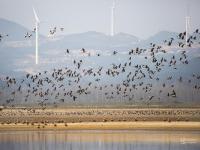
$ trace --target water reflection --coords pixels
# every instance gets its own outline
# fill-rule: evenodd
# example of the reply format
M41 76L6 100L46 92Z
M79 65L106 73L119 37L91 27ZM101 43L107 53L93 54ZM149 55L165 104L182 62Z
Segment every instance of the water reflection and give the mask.
M88 131L0 131L0 150L26 150L28 149L41 150L45 149L50 150L65 150L63 149L72 150L118 150L116 149L123 150L133 150L131 149L138 150L181 150L186 149L195 150L199 150L200 146L200 132L178 131L130 131L126 130L120 131L97 131L92 130Z

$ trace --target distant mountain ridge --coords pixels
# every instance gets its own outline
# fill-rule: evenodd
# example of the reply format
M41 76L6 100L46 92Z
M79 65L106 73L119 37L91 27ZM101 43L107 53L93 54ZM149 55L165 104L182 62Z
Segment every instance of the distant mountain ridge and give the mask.
M97 49L114 50L112 49L119 50L124 50L132 48L134 48L137 46L146 47L144 46L149 45L150 42L154 42L159 44L163 42L165 38L166 39L177 36L178 33L166 31L162 31L144 40L141 40L137 37L130 34L124 33L120 33L116 34L113 36L106 35L106 34L94 31L88 31L88 32L72 34L60 36L51 37L51 38L40 35L40 47L43 49L67 49L65 48L74 49L79 49L83 47L89 49ZM4 48L8 46L13 47L34 47L34 35L29 39L25 39L24 37L27 31L28 32L33 32L19 24L16 23L5 19L0 19L0 33L3 34L9 34L9 37L5 37L7 38L0 43L6 42L8 43L4 44Z
M118 55L121 55L136 47L144 48L149 47L151 42L159 44L163 44L165 39L168 40L172 37L176 37L178 33L166 31L162 31L144 40L140 40L140 39L132 35L124 33L118 33L111 37L111 36L99 32L91 31L81 33L66 35L51 37L46 37L40 34L39 49L39 59L40 65L35 67L35 37L28 39L23 36L28 32L33 32L20 25L4 19L0 19L0 34L9 34L9 38L5 37L0 43L0 62L1 66L0 70L0 74L7 75L7 74L14 75L19 74L19 76L25 72L33 72L38 69L43 69L47 67L54 67L64 65L69 65L71 61L69 60L78 57L82 57L80 50L82 47L91 52L92 59L97 59L92 57L98 53L106 57L111 55L114 50L119 52ZM199 51L198 47L195 51L194 47L190 52L190 54L195 56L199 59ZM70 54L66 56L66 49L70 49ZM172 49L172 53L176 53L177 49ZM195 67L190 69L196 69ZM45 65L50 64L52 65Z
M172 38L176 39L178 35L179 34L175 32L165 31L161 31L152 36L146 39L141 41L141 42L138 43L139 46L144 46L149 45L149 43L163 44L164 42L164 40L170 40L168 39Z
M24 40L24 36L26 32L30 32L31 31L21 25L16 23L15 22L0 18L0 33L4 35L4 34L8 34L9 35L8 38L5 39L9 41L13 41L15 40L17 41Z
M139 39L133 35L122 33L117 34L112 37L102 33L94 31L89 31L87 32L75 34L66 35L59 40L49 42L41 46L47 46L47 48L57 48L59 44L59 48L63 48L78 49L82 48L82 47L90 49L107 49L124 48L131 47L140 41L139 40Z

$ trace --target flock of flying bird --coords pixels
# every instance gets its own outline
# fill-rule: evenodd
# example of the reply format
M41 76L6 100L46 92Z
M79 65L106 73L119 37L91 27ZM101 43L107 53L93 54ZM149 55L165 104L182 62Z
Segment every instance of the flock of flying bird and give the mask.
M34 28L32 32L27 32L25 33L24 38L31 38L36 31L36 28ZM53 27L55 28L49 30L49 35L55 35L55 34L57 31L57 27ZM3 38L10 36L7 34L6 35L0 34L0 42L1 42ZM64 30L63 26L62 28L61 26L60 31L63 32Z
M34 28L32 32L26 32L25 36L23 37L28 38L30 38L34 35L32 34L36 32L36 28ZM51 35L52 36L53 34L54 36L57 31L57 27L53 27L55 28L49 30L49 35ZM60 31L63 32L64 30L63 26L62 28L61 26Z
M10 36L7 34L6 35L0 34L0 42L1 42L3 38Z
M159 96L162 92L167 97L175 98L178 96L175 87L176 82L175 81L169 86L167 85L167 81L173 80L173 75L169 76L165 79L162 79L158 74L164 70L171 68L178 71L178 64L187 65L189 64L189 62L186 49L194 44L200 44L200 33L197 28L194 33L187 38L187 45L185 45L186 32L178 34L177 39L171 38L164 41L163 45L158 45L155 43L150 43L150 48L142 49L138 47L130 50L126 53L127 59L125 62L114 62L107 67L103 66L91 67L84 67L85 62L81 59L73 60L73 66L62 68L56 68L51 71L43 71L36 74L31 74L27 73L22 79L18 79L8 76L4 78L0 78L1 85L0 90L0 96L6 98L3 105L9 105L14 106L16 99L20 99L26 102L33 100L32 102L44 107L48 104L62 104L68 101L75 102L88 95L91 95L90 99L94 99L95 91L100 91L104 97L103 101L114 99L118 99L123 96L123 100L133 101L135 98L135 93L140 90L140 98L136 100L145 100L149 102L154 99L162 99L162 97L157 96L152 89L159 85L154 83L160 81L161 83L161 87L159 87ZM166 47L170 48L173 45L177 45L177 48L181 50L180 55L173 55L169 57ZM181 82L185 81L191 85L192 79L186 79L182 76L180 76L177 82ZM83 48L80 51L80 53L91 57L90 51ZM138 57L143 58L142 63L136 63L134 59ZM198 83L194 83L193 88L196 90L200 90L200 86ZM66 49L65 52L66 57L70 56L72 50ZM200 75L194 74L191 76L196 80L200 80ZM115 58L120 53L114 50L111 55ZM56 27L52 30L50 30L50 34L55 34L57 29ZM25 38L32 36L32 34L26 33ZM95 57L101 57L101 53L97 53ZM116 79L113 84L108 82L113 80L112 79ZM146 94L146 99L143 95L142 92ZM59 29L63 31L64 27ZM108 79L104 81L105 77ZM168 86L168 89L164 89Z

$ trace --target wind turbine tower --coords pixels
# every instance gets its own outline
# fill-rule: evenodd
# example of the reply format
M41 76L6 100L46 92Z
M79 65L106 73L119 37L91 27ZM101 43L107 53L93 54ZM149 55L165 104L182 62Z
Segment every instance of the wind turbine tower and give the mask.
M34 8L33 7L33 11L35 18L35 29L36 37L35 41L36 39L35 43L36 41L35 46L35 62L37 66L38 63L38 47L39 35L38 31L39 33L39 25L40 21Z
M189 15L189 5L187 5L187 14L185 18L185 24L186 32L186 36L185 41L186 39L185 43L186 41L185 45L188 45L188 40L190 32L191 25L190 27L191 17Z
M114 36L114 35L115 29L114 31L115 23L115 4L116 4L115 0L113 0L113 3L111 9L111 28L110 35L113 36Z

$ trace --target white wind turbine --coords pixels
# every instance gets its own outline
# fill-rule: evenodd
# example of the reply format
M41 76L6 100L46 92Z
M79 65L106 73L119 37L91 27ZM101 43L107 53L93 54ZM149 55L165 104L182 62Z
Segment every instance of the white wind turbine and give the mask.
M189 14L189 4L187 4L186 8L187 6L187 14L185 18L186 23L185 21L186 29L186 40L185 38L186 42L185 40L186 44L185 42L186 46L188 44L188 40L190 32L191 24L190 26L191 18Z
M113 0L113 3L111 9L111 29L110 33L111 31L110 35L113 36L114 36L114 28L115 24L114 26L115 20L115 4L116 4L115 0Z
M189 16L187 16L185 17L186 21L186 25L185 23L186 27L186 40L185 38L186 42L185 40L187 46L188 42L188 38L190 33L190 21L191 17Z
M34 8L33 6L33 11L35 18L35 29L36 37L35 50L35 60L36 66L38 63L38 44L39 36L38 31L39 33L39 27L40 21Z

